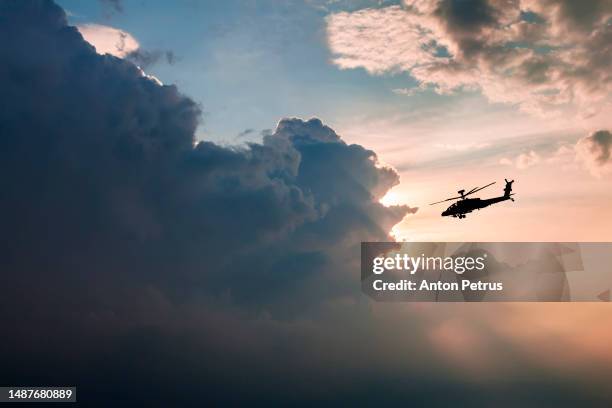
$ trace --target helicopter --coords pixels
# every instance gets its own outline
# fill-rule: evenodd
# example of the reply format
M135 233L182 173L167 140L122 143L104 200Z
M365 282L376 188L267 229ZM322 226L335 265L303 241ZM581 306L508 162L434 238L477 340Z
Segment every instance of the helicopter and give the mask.
M503 201L510 200L514 201L513 197L512 188L513 180L509 181L505 179L506 184L504 190L504 195L487 199L473 198L467 198L467 196L482 190L496 183L493 182L482 187L477 187L467 192L463 189L458 191L459 196L429 204L433 205L448 201L457 200L457 201L449 206L446 210L441 213L441 216L450 216L461 219L466 218L466 214L471 212L476 209L479 210L483 208Z

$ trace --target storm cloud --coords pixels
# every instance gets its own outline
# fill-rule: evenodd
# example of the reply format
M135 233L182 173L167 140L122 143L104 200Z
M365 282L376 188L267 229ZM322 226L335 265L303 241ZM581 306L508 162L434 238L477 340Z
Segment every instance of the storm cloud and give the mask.
M71 383L70 369L57 371L32 369L34 362L10 359L18 351L40 356L50 353L67 362L76 353L81 371L85 360L98 358L108 346L125 357L133 335L140 345L156 343L154 339L139 335L145 326L166 338L173 327L198 327L200 342L215 341L207 334L232 325L231 315L260 314L284 318L302 316L326 302L359 295L358 258L360 240L389 240L388 231L408 213L416 211L406 206L383 207L378 201L399 179L393 170L378 165L375 152L358 145L349 145L318 119L283 118L262 143L228 149L209 142L195 142L194 133L200 119L200 107L172 86L161 86L131 62L108 54L100 55L75 28L67 25L64 11L50 1L9 1L0 3L0 76L2 108L0 115L0 213L1 235L0 260L3 278L1 316L14 327L5 340L3 383L36 381ZM77 381L93 381L91 371ZM222 310L220 319L212 310Z
M288 282L316 273L321 268L305 267L302 275L282 261L301 254L304 266L336 256L335 245L355 245L362 239L387 239L387 231L410 211L409 207L385 207L377 202L399 179L393 170L377 166L375 153L357 145L346 145L335 132L319 120L281 119L274 133L265 137L262 144L252 144L245 148L224 148L209 142L194 143L194 132L199 120L199 107L172 86L161 86L145 76L133 63L107 55L98 55L74 27L67 26L62 10L48 2L3 2L2 31L7 38L20 38L20 43L2 42L3 110L0 117L2 125L1 179L6 199L2 201L3 235L12 243L3 249L5 257L17 261L27 257L31 266L22 272L18 280L32 272L61 278L80 274L85 285L118 277L144 279L163 286L171 279L171 286L195 287L238 290L241 273L247 281L257 281L260 275ZM256 264L241 272L232 270L235 258L257 257L266 252L265 265ZM269 298L268 294L258 293L259 299Z

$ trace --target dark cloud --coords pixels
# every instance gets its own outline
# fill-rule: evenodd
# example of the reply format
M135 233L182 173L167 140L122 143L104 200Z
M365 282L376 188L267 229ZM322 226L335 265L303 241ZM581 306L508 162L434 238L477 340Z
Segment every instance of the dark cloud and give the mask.
M446 24L449 30L461 32L470 31L479 31L481 27L493 25L497 22L495 16L495 9L491 6L487 0L443 0L438 3L433 13L437 17Z
M585 0L581 1L567 0L541 0L539 7L548 9L553 15L556 24L561 24L566 31L580 31L587 34L591 32L593 28L602 23L606 23L606 19L611 17L612 5L609 0Z
M357 145L349 145L319 120L284 119L258 144L228 149L205 141L194 146L194 135L201 109L173 86L162 86L146 77L132 62L95 52L74 27L67 26L64 12L50 1L9 1L0 3L0 32L7 41L0 41L0 76L2 108L0 115L0 183L3 189L0 204L0 262L4 279L0 316L14 328L4 342L2 383L77 383L90 395L96 394L90 387L114 366L133 365L145 371L146 360L162 349L177 350L173 330L198 330L184 346L206 348L199 353L215 362L198 370L223 368L207 347L224 338L233 315L262 314L285 318L300 316L334 299L358 296L359 283L356 275L360 240L388 240L388 230L413 209L404 206L384 207L377 201L399 178L393 170L378 166L375 153ZM22 354L49 356L49 370L9 356ZM164 371L180 363L161 360L157 368ZM129 357L134 349L143 350L145 361ZM176 359L187 359L189 354L178 353ZM63 360L62 370L50 368ZM105 352L115 356L109 364ZM147 383L135 380L135 388Z
M243 148L228 149L204 141L193 148L193 134L199 118L199 108L172 86L160 86L148 79L129 62L108 55L98 56L73 27L66 26L61 10L45 1L16 6L13 2L4 7L4 34L23 38L19 45L3 44L4 99L8 107L0 115L3 124L2 175L5 194L13 199L3 202L3 215L11 214L3 233L22 237L7 249L17 254L27 254L34 240L53 243L43 263L60 274L67 268L58 259L68 256L62 248L92 245L81 261L71 254L73 268L87 274L91 264L105 264L106 275L128 266L145 274L144 278L156 281L184 274L191 281L210 289L209 275L231 276L222 269L228 262L208 260L206 256L223 252L228 260L245 251L255 253L267 247L299 240L305 233L314 234L314 228L326 230L329 236L341 237L359 231L363 238L386 239L389 226L400 221L408 207L384 207L376 200L399 179L391 169L376 167L376 154L357 145L347 145L319 120L284 119L262 143ZM153 252L158 258L147 267L138 263ZM224 281L227 288L241 281L233 275ZM29 16L54 15L51 23ZM22 35L33 27L44 35ZM326 253L325 245L314 245L316 251ZM45 238L39 233L44 225Z
M518 2L510 0L506 2L493 0L443 0L436 3L432 14L444 28L448 36L457 45L457 49L462 56L469 58L482 53L486 53L488 39L485 37L489 34L485 29L495 29L504 25L507 18L508 8L518 6Z

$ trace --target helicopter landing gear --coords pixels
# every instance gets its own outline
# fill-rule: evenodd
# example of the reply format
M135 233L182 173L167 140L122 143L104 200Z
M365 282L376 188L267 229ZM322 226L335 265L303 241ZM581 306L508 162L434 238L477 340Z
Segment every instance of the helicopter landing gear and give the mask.
M466 215L464 214L460 214L457 216L461 219L466 218Z

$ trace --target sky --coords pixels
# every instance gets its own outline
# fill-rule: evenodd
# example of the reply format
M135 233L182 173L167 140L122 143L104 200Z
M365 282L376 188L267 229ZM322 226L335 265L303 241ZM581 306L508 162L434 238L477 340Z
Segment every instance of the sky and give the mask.
M397 405L398 400L444 407L460 402L475 406L610 405L609 381L612 365L608 304L415 304L371 302L361 291L359 278L360 242L392 239L450 241L609 241L611 193L610 72L611 2L548 0L416 0L403 3L332 1L158 2L0 1L0 186L0 265L4 282L0 304L0 319L12 328L2 337L0 384L77 384L80 399L92 406L183 406L255 404L311 405ZM494 182L481 196L501 194L504 178L514 179L515 202L505 202L459 220L439 217L443 207L427 205L466 189Z
M111 52L120 31L104 33L103 27L112 27L129 35L129 46L157 57L144 62L146 72L168 84L175 84L202 107L203 114L196 138L233 146L259 140L283 117L320 118L348 142L361 144L377 152L380 162L397 169L401 182L385 198L384 203L405 204L420 209L393 229L394 237L403 240L575 240L594 241L609 240L610 220L599 215L612 204L608 170L594 169L577 154L572 156L577 141L597 131L610 129L609 43L595 49L609 35L610 11L606 1L586 2L583 8L564 1L545 8L545 2L494 2L471 15L459 6L446 10L449 26L439 20L428 1L386 2L349 1L217 2L95 2L59 1L69 13L69 21L90 33L91 38L108 38ZM501 194L504 178L515 179L516 201L460 221L438 217L444 208L427 204L455 195L455 191L497 182L495 186L482 192L482 198ZM464 65L450 75L438 68L449 61ZM482 49L462 49L471 41ZM500 21L494 29L489 14ZM416 32L414 26L430 32L426 35ZM539 224L537 232L528 227Z

